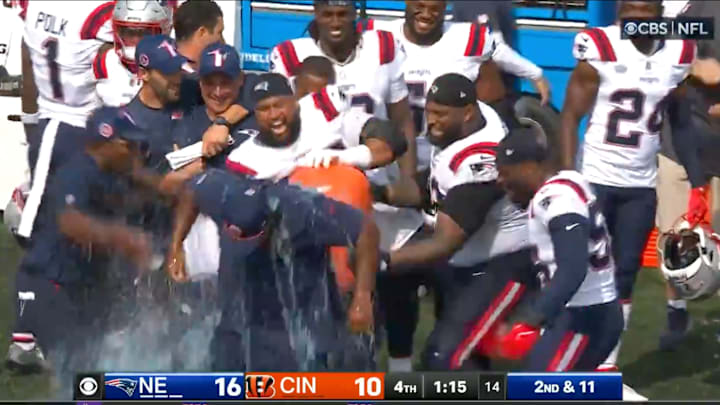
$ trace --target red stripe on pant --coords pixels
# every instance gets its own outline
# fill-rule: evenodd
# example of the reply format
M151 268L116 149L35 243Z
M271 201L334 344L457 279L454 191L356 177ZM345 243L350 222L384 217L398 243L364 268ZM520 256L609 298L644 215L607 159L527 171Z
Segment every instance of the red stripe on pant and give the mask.
M450 369L458 369L469 355L473 349L488 332L496 322L500 321L517 302L521 297L526 287L520 283L511 281L507 283L501 292L492 302L489 307L464 340L456 349L451 358Z
M546 371L555 372L559 372L571 370L585 349L589 340L587 336L577 333L571 331L566 333L561 342Z

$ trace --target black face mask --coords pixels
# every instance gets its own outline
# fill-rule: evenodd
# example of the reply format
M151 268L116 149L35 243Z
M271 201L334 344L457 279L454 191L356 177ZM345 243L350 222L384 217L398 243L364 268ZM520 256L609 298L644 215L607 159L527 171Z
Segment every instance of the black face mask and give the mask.
M285 140L280 140L276 139L272 133L261 130L257 136L261 143L271 147L284 147L292 144L299 138L299 134L301 125L300 116L300 111L301 110L297 109L293 117L292 121L290 125L290 136Z

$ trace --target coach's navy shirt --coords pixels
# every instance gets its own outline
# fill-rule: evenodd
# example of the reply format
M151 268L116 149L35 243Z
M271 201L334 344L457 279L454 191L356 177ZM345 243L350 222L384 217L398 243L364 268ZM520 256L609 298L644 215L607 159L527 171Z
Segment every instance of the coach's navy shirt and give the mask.
M203 134L212 124L204 105L200 105L193 108L191 112L178 121L173 136L174 143L180 148L194 144L202 140ZM233 141L231 145L222 152L207 161L207 166L221 169L225 167L225 160L234 147L257 134L257 125L253 116L250 116L230 128L230 135Z
M207 163L209 167L220 168L224 168L226 158L233 148L258 133L258 126L253 111L254 105L251 92L257 80L258 76L254 74L246 74L244 84L240 91L236 103L241 105L249 111L249 115L235 125L230 128L230 133L233 143L221 153L208 161ZM204 102L194 106L182 119L177 121L173 136L173 142L181 148L188 146L201 141L204 133L212 124L212 122L207 113Z
M146 106L137 95L128 103L127 108L135 124L146 137L149 147L149 157L148 155L146 166L162 173L169 171L169 166L165 158L166 154L173 151L173 137L172 135L175 123L179 119L185 114L185 111L181 110L176 107L167 107L159 109L153 108Z
M362 230L363 214L358 210L313 191L282 183L264 183L219 170L210 169L201 183L193 182L196 203L201 211L221 224L221 254L219 274L220 296L222 308L221 328L243 333L249 328L287 331L297 341L310 342L319 351L334 351L340 343L337 339L339 328L345 328L345 311L331 268L328 246L354 246ZM256 215L261 215L267 222L266 230L258 236L242 234L242 224L257 223ZM249 204L247 194L260 199L263 204Z
M59 169L53 183L49 185L44 202L48 207L40 214L45 216L44 221L45 226L37 229L33 236L33 243L21 262L21 269L29 273L43 276L60 284L67 284L79 282L90 282L97 275L94 271L102 272L106 266L108 257L104 252L77 245L60 233L58 217L65 209L72 208L92 217L105 220L121 219L124 211L124 198L129 190L127 181L118 176L101 170L93 158L83 152L78 154Z

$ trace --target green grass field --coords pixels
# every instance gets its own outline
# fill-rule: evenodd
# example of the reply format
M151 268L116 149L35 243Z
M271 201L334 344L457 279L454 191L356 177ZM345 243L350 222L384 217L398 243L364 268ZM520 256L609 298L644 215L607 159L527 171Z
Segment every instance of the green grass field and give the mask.
M652 269L644 269L639 278L634 299L634 309L629 332L625 335L623 348L620 359L625 382L642 394L656 400L699 400L720 398L720 344L715 334L720 331L720 301L716 298L691 306L694 326L686 345L680 351L669 353L656 351L657 342L665 321L665 304L662 279L658 272ZM20 253L14 242L3 230L0 234L0 354L4 360L12 325L13 299L12 294L15 270ZM0 369L0 400L48 400L53 399L50 377L45 375L35 376L25 376L13 374L4 369ZM423 314L416 338L416 346L420 348L432 325L432 311L430 299L423 302Z

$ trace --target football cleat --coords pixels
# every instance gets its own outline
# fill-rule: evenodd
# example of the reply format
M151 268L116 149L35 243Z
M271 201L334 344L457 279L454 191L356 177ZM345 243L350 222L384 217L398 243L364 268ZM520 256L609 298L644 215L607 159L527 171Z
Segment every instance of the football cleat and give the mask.
M29 347L25 346L22 343L12 342L9 347L6 360L6 367L11 370L26 374L37 373L50 370L50 366L39 346L33 343Z

